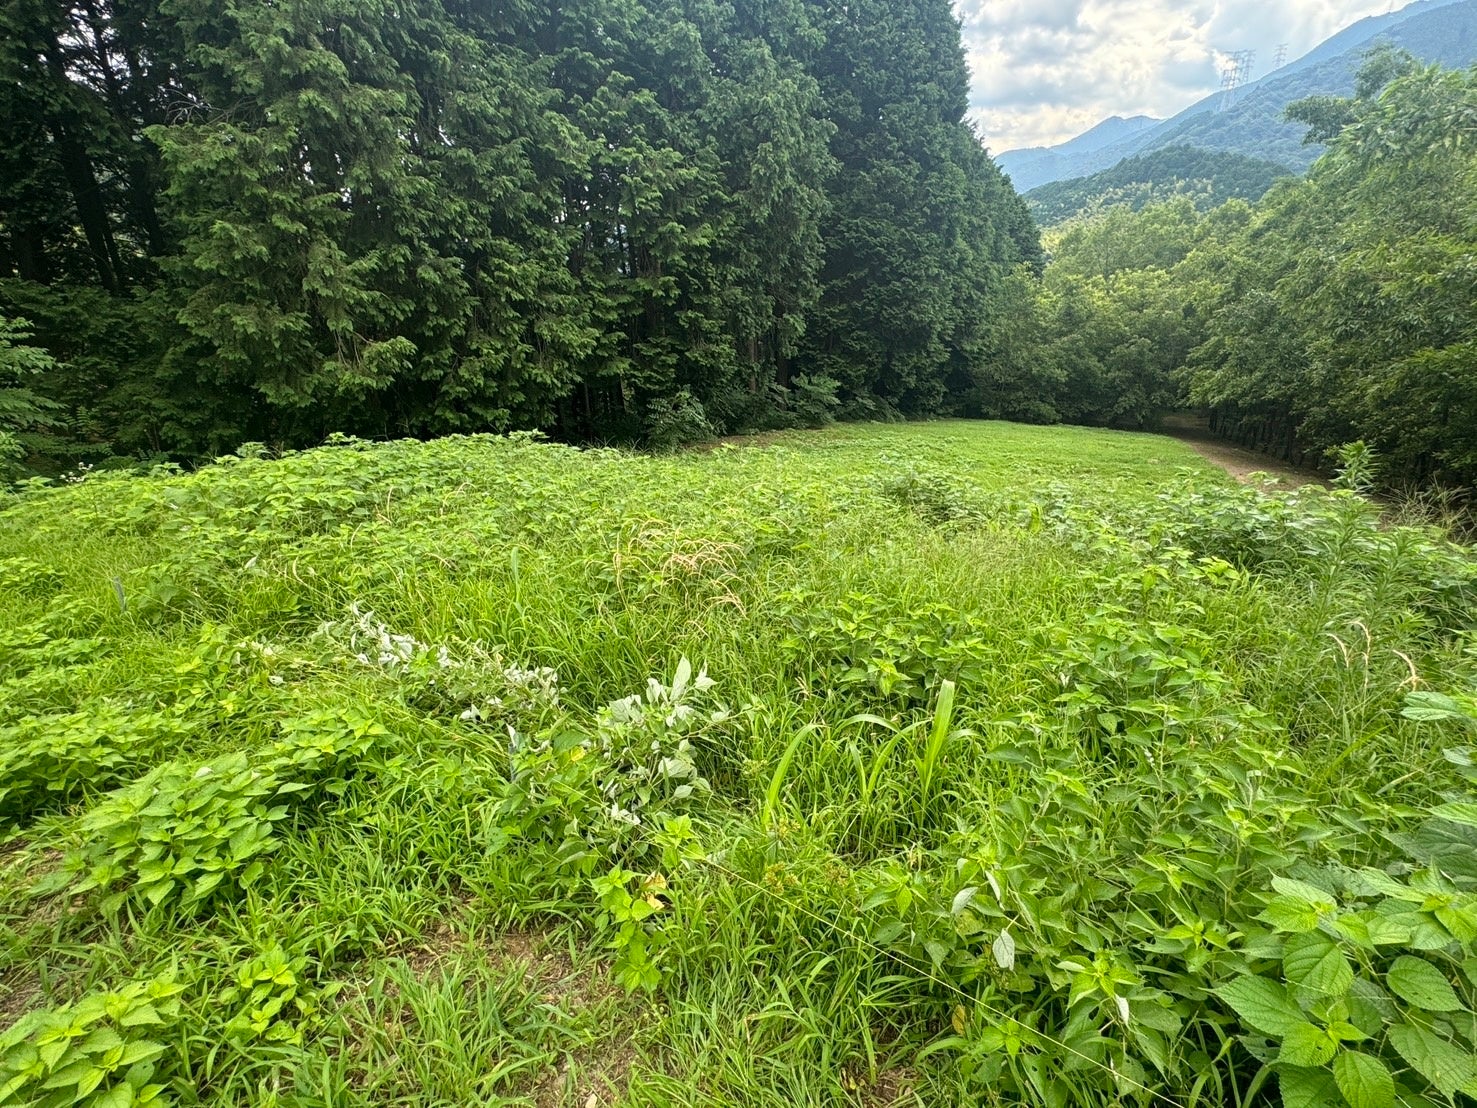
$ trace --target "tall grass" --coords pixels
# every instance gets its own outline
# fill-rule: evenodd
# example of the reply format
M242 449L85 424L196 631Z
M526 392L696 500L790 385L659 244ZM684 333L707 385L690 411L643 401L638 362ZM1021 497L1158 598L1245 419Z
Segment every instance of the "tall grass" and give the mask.
M0 916L0 1025L23 1020L0 1048L0 1075L34 1039L36 1015L129 982L169 978L182 984L180 1009L148 1033L162 1048L147 1078L182 1103L312 1105L574 1104L1144 1104L1359 1103L1339 1074L1377 1065L1406 1103L1439 1103L1473 1051L1466 1025L1405 999L1394 960L1419 957L1471 1008L1477 865L1455 801L1465 797L1477 574L1471 554L1429 526L1387 526L1355 496L1314 489L1271 497L1233 485L1169 439L1099 432L944 422L781 436L775 445L655 458L490 438L332 447L275 460L235 458L192 475L105 476L12 497L0 510ZM275 777L283 791L237 813L271 835L259 875L234 867L231 839L190 823L192 862L226 874L199 904L150 900L133 854L88 827L133 834L111 791L162 766L179 783L231 753ZM1283 1050L1236 991L1246 978L1276 986L1315 1029L1356 1027L1328 1059ZM280 744L324 707L362 712L386 731L369 745L327 728L318 761ZM1317 940L1325 965L1349 967L1347 1014L1323 1006L1285 954ZM183 834L187 783L157 800L149 834ZM1454 1053L1434 1078L1401 1027L1428 1032ZM1366 918L1416 912L1389 941L1360 945ZM87 892L70 875L71 858L122 859ZM1451 711L1406 714L1412 692L1450 693ZM86 1102L132 1077L105 1067Z

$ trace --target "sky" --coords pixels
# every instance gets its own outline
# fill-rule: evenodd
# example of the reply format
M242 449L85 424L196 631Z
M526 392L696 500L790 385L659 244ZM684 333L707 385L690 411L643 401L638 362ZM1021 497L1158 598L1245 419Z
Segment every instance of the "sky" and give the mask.
M1289 62L1311 49L1329 35L1363 17L1391 10L1390 0L980 0L957 0L972 76L971 113L992 152L1061 142L1114 115L1167 117L1220 87L1221 73L1232 51L1255 49L1252 79L1269 73L1279 44L1287 44Z

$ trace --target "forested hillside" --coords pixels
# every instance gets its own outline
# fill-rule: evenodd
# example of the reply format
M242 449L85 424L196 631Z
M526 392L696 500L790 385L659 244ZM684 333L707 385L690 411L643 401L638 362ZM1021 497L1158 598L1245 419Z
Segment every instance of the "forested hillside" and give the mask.
M1103 125L1056 147L1003 152L997 159L1020 191L1027 192L1049 183L1092 175L1115 166L1123 159L1174 146L1187 145L1276 161L1302 173L1322 151L1320 146L1303 144L1304 131L1282 118L1287 105L1314 95L1349 96L1367 52L1381 47L1407 51L1426 63L1461 69L1477 61L1477 0L1419 0L1394 12L1361 20L1337 33L1304 56L1242 88L1229 103L1222 92L1213 93L1166 120L1127 133L1117 132L1110 142L1083 141L1098 132Z
M1227 151L1210 151L1182 144L1125 160L1094 175L1043 185L1024 195L1028 207L1040 225L1051 228L1072 218L1122 206L1137 211L1151 203L1161 202L1185 195L1202 211L1232 199L1259 200L1278 178L1291 175L1291 170L1280 164Z
M1477 0L1462 0L1433 10L1422 11L1386 29L1375 38L1341 54L1301 68L1282 78L1270 79L1243 93L1228 111L1205 111L1169 120L1141 147L1145 150L1186 143L1210 149L1235 151L1274 159L1302 172L1322 153L1320 145L1303 143L1304 131L1283 118L1288 105L1311 96L1347 96L1353 92L1357 74L1371 50L1405 50L1425 63L1464 68L1477 60Z
M670 442L733 429L819 422L836 414L931 414L979 361L1007 272L1039 261L1036 228L963 119L968 85L957 21L947 0L865 0L839 8L808 0L589 0L556 6L308 2L226 6L195 0L94 0L50 6L16 1L0 5L0 313L0 465L146 455L191 459L255 440L291 447L340 431L376 436L537 427L571 440Z
M1041 417L1075 420L1083 390L1100 389L1106 415L1125 427L1167 405L1189 402L1210 411L1215 429L1242 442L1294 459L1320 461L1350 442L1372 446L1390 483L1477 483L1477 173L1477 72L1418 67L1409 57L1386 53L1370 60L1355 98L1313 98L1292 110L1310 136L1329 145L1306 178L1282 181L1256 206L1234 201L1203 215L1185 198L1132 213L1122 208L1069 226L1049 243L1053 261L1040 283L1024 278L1001 375L1036 384L1023 390L1020 414L1033 413L1028 397L1061 396Z

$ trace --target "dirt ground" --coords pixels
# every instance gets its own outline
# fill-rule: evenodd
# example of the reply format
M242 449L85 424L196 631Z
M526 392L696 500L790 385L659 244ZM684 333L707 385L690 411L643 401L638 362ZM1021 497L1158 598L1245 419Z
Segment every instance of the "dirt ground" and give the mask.
M1165 418L1162 429L1164 433L1181 440L1209 461L1225 470L1239 481L1245 481L1251 473L1265 473L1275 477L1291 488L1312 483L1328 485L1328 481L1315 470L1294 466L1268 455L1235 446L1213 435L1203 420L1188 414L1175 414Z

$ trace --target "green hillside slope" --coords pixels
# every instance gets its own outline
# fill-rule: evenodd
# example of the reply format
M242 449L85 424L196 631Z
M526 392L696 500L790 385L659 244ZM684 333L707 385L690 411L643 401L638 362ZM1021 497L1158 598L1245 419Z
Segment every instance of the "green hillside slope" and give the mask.
M1246 87L1228 106L1221 92L1208 96L1168 119L1110 144L1094 143L1082 148L1076 138L1057 147L1004 152L995 159L1020 191L1027 192L1053 182L1095 174L1129 157L1177 145L1190 145L1274 161L1301 172L1315 160L1322 148L1303 146L1304 128L1282 120L1287 105L1310 95L1347 96L1353 92L1355 75L1368 51L1383 43L1410 52L1423 62L1461 69L1477 62L1477 0L1460 0L1440 5L1417 3L1390 15L1363 20L1340 32L1300 59Z
M1383 43L1407 51L1425 63L1463 69L1477 61L1477 0L1466 0L1405 20L1357 48L1251 90L1226 111L1203 112L1179 121L1171 120L1147 136L1143 151L1187 144L1275 160L1300 172L1308 168L1324 148L1303 143L1306 127L1285 121L1283 114L1289 104L1312 95L1350 96L1354 88L1355 77L1368 51Z
M1280 178L1293 172L1284 165L1231 152L1206 150L1187 145L1178 145L1130 158L1094 175L1046 184L1026 194L1026 202L1037 222L1044 227L1054 226L1076 216L1113 207L1128 207L1136 211L1149 204L1188 195L1202 211L1234 198L1256 201Z

